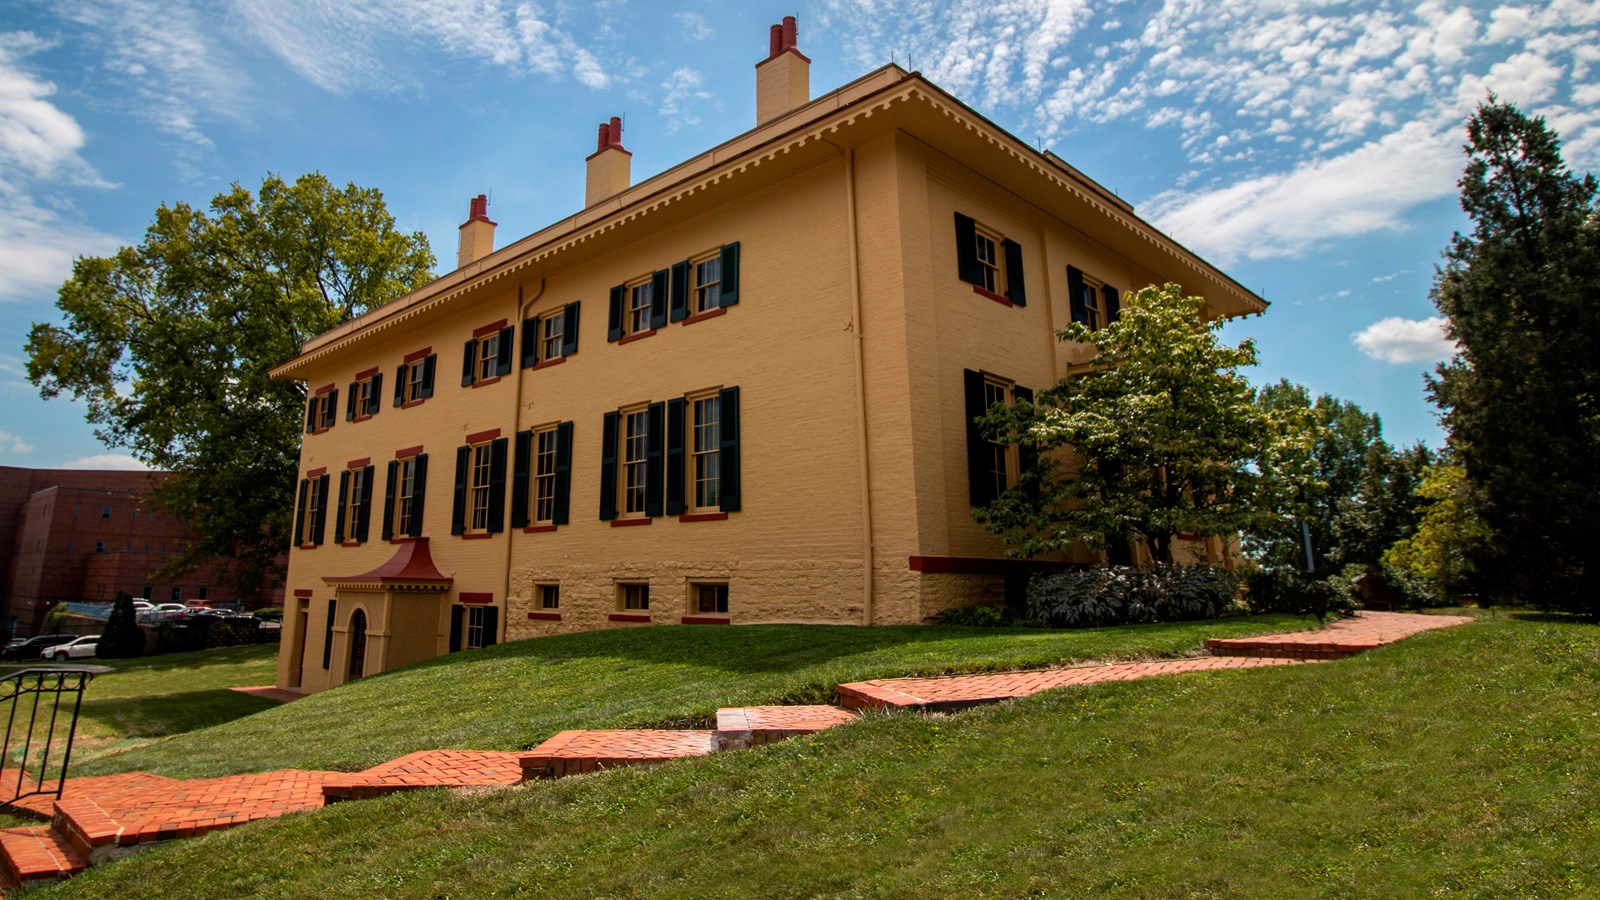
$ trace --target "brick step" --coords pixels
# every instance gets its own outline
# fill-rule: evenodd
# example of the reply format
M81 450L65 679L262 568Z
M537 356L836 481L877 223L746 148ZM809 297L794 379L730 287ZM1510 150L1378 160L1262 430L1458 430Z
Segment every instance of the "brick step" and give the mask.
M399 792L434 787L514 786L524 779L519 753L486 751L435 750L417 752L360 772L336 777L324 783L321 789L325 803L376 797Z
M627 766L646 764L687 757L708 755L716 750L716 733L709 730L568 730L560 733L519 756L524 779L554 778Z
M30 889L65 879L82 871L88 866L88 860L62 835L49 826L42 825L0 829L0 865L9 885Z
M720 751L733 750L772 743L796 736L814 733L857 720L859 714L836 706L815 705L811 706L775 706L732 708L720 709L717 714L716 749Z
M1225 657L1268 658L1325 661L1344 659L1381 646L1379 642L1358 642L1354 641L1334 642L1290 641L1270 639L1209 639L1204 642L1205 648L1212 656Z

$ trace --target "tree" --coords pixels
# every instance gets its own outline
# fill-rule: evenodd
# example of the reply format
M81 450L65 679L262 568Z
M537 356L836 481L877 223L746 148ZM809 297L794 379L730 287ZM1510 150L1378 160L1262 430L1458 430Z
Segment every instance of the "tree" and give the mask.
M1315 578L1334 576L1351 564L1378 563L1386 548L1415 530L1420 502L1414 492L1433 454L1421 444L1396 452L1382 437L1381 419L1355 404L1322 394L1313 402L1305 388L1284 379L1259 390L1256 401L1266 410L1284 413L1297 412L1312 424L1312 442L1303 446L1305 455L1298 466L1278 468L1274 474L1301 478L1299 484L1274 486L1270 494L1297 497L1299 502L1268 511L1244 539L1244 547L1264 568L1289 571L1305 568L1302 521L1310 531Z
M143 655L145 644L145 636L137 621L137 615L131 595L120 591L113 605L96 647L96 656L107 659L120 658L135 658Z
M1458 600L1473 592L1478 579L1474 561L1481 556L1489 533L1478 514L1478 503L1463 468L1458 464L1443 462L1431 467L1417 490L1418 497L1425 503L1418 526L1412 535L1396 542L1383 556L1383 564L1402 571L1432 586L1443 598Z
M978 523L1003 536L1012 555L1025 557L1082 546L1095 551L1127 536L1142 541L1155 561L1171 563L1178 534L1231 535L1254 523L1260 514L1264 486L1295 482L1277 470L1304 457L1305 423L1300 412L1265 409L1254 402L1254 389L1237 371L1257 361L1252 341L1231 348L1218 342L1221 321L1203 322L1204 300L1183 296L1177 284L1139 289L1124 302L1119 320L1096 332L1074 322L1058 337L1091 345L1097 350L1088 373L1068 377L1030 402L992 410L984 421L991 434L1040 451L1040 458L993 505L973 511Z
M305 340L429 281L434 259L423 234L400 234L378 190L348 185L341 190L315 172L288 184L275 176L266 177L256 197L238 184L213 199L209 212L181 204L159 207L142 243L104 258L79 258L59 295L60 324L36 323L27 344L29 378L47 398L66 393L85 402L98 437L111 447L126 447L145 464L177 473L155 489L155 503L186 521L199 537L164 573L182 571L211 556L231 558L230 577L243 595L276 577L275 560L289 545L296 467L306 399L304 385L271 379L269 370L297 354Z
M1593 584L1598 546L1590 530L1600 516L1600 470L1594 458L1600 443L1600 368L1595 349L1600 343L1600 233L1593 176L1575 177L1561 160L1559 137L1538 118L1530 118L1491 96L1468 121L1468 164L1460 182L1462 207L1472 220L1472 232L1454 236L1432 286L1432 300L1447 318L1458 352L1427 381L1431 398L1441 409L1450 444L1480 504L1489 539L1474 544L1472 563L1490 591L1547 608L1600 614L1600 593Z

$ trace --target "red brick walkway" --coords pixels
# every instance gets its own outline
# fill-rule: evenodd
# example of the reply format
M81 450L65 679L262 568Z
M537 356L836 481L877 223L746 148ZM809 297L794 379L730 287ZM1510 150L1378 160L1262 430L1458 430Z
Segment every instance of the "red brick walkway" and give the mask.
M38 884L68 876L144 844L192 835L335 802L427 787L497 786L661 761L762 744L855 721L854 711L824 706L727 708L719 711L717 731L619 730L563 731L526 753L437 749L413 753L358 773L291 770L183 781L142 773L69 779L61 799L31 798L14 806L51 819L50 827L0 829L0 871L11 884ZM1317 630L1261 637L1207 640L1208 657L991 674L876 680L838 686L842 705L856 709L890 707L947 710L1023 696L1054 688L1199 671L1285 666L1329 661L1432 629L1464 624L1471 618L1366 612Z

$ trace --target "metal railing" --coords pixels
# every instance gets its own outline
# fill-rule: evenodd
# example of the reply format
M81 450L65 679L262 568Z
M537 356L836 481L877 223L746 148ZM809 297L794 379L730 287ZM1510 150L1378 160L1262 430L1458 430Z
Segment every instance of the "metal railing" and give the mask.
M0 703L10 703L3 745L0 749L0 806L10 806L25 798L52 794L59 800L65 782L85 687L97 675L113 671L110 667L94 665L70 665L49 667L31 667L0 677ZM57 752L58 730L65 730L64 742L59 749L59 771L51 778L52 758ZM12 765L13 747L20 747L21 757ZM70 713L64 714L63 706L70 703ZM30 775L30 764L36 773ZM53 780L53 788L46 784Z

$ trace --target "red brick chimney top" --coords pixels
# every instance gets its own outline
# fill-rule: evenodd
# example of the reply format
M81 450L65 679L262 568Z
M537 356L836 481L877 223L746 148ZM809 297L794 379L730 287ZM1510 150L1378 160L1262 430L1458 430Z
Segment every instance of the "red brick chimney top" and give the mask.
M786 51L792 50L798 53L797 40L797 24L795 16L786 16L781 23L772 25L770 30L769 45L769 59L776 57Z
M598 127L597 153L613 148L626 152L622 145L621 139L622 129L622 118L613 116L609 122L602 122Z
M477 221L482 221L491 224L495 224L488 219L487 212L487 198L485 194L480 194L470 200L470 210L468 222Z

